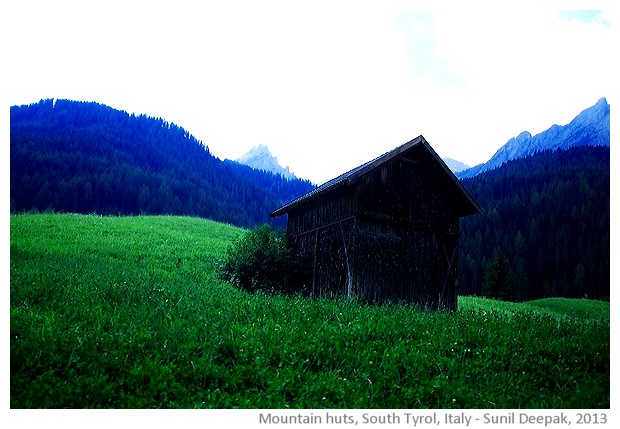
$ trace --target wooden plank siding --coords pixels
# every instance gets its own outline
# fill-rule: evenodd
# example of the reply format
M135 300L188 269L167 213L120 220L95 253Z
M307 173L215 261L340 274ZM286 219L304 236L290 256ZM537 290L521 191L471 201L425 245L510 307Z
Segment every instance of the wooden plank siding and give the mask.
M288 213L287 235L296 255L304 268L299 279L305 290L316 296L356 295L372 302L403 301L416 303L424 308L455 310L457 306L458 249L460 217L479 212L480 208L424 140L421 137L327 183L323 186L273 212L271 216Z

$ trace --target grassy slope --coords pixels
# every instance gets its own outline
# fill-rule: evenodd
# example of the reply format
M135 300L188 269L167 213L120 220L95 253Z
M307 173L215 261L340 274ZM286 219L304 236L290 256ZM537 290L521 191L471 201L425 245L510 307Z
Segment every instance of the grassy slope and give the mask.
M593 320L610 321L610 306L609 302L584 299L562 298L548 298L519 303L515 303L475 297L459 297L459 304L462 309L472 309L477 308L508 313L522 312L533 313L541 315L554 316L561 320L566 318L570 319L575 318L582 320Z
M351 301L256 295L248 295L218 281L212 271L225 249L243 230L204 220L173 217L108 218L71 215L24 215L11 217L11 407L233 408L609 408L609 304L582 300L542 300L518 305L463 296L456 314L424 313L409 305L368 306Z

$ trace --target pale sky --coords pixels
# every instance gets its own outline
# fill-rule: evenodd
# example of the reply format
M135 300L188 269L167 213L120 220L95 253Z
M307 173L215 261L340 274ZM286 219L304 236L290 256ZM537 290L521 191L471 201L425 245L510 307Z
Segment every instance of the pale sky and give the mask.
M6 1L0 7L3 57L2 102L10 105L34 103L46 97L98 102L131 113L160 117L183 127L205 144L216 157L234 159L258 144L267 145L280 162L298 176L320 184L422 134L441 157L451 157L472 166L488 160L499 147L526 129L534 135L555 124L564 125L603 96L613 105L612 79L618 77L616 46L611 40L616 16L607 9L566 13L554 8L512 6L482 7L488 3L466 2L469 7L422 8L438 4L412 1L133 1ZM564 2L564 6L598 6L598 2Z

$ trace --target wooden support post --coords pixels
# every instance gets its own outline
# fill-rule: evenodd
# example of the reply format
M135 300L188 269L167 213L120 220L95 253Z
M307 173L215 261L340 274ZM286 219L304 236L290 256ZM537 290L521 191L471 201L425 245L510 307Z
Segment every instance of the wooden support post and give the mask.
M318 227L315 231L315 239L314 254L313 263L312 284L312 295L316 297L316 288L317 264L318 242L318 238L319 230Z
M441 309L441 305L444 304L446 287L449 280L454 263L457 255L458 247L458 240L457 243L454 247L450 258L448 262L448 268L445 273L439 298L439 309ZM445 249L445 242L446 241L442 240L442 246L447 260L447 253ZM450 304L450 308L454 307L452 301Z
M352 275L350 265L348 248L345 237L344 230L341 222L340 225L340 229L343 245L345 256L345 262L347 271L346 284L346 292L347 296L351 296L351 291Z

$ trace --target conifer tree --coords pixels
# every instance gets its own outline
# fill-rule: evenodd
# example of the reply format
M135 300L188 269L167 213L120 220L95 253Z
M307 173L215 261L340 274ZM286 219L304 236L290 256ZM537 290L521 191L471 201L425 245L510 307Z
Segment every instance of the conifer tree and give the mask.
M483 288L483 294L488 297L508 301L515 301L515 285L512 272L510 268L508 260L500 248L496 248L492 262L489 265L486 272L484 285Z

